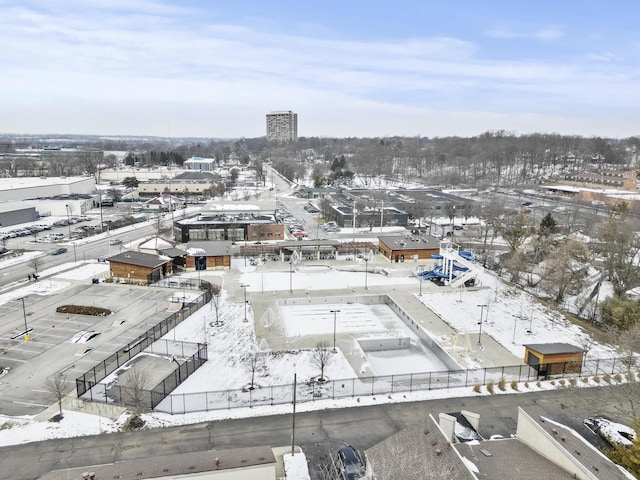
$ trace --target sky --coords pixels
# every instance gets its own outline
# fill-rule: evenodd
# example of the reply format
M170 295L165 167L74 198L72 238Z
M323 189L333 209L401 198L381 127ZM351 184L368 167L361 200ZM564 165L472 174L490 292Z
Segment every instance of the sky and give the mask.
M636 26L640 6L631 0L593 1L461 1L401 0L386 2L325 0L321 2L239 0L232 2L137 0L55 0L0 0L0 42L2 57L0 132L231 138L265 136L265 113L276 110L296 111L300 137L468 136L501 129L520 134L535 132L626 137L640 133L640 32Z

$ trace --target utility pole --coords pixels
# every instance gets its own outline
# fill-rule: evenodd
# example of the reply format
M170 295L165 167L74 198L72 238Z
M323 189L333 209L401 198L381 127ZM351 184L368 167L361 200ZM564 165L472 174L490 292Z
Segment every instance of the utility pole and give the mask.
M294 456L295 452L295 425L296 403L297 381L297 375L298 374L294 373L293 394L293 412L292 419L291 450L291 455Z

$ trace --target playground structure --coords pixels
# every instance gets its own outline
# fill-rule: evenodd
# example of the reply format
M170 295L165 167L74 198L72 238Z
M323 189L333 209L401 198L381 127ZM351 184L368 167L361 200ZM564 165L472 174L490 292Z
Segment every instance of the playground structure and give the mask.
M440 254L432 254L432 258L438 261L438 264L431 270L422 271L417 274L421 281L431 280L441 285L447 285L451 287L468 286L473 284L478 274L478 270L473 263L473 255L470 251L460 250L459 246L447 240L440 243Z

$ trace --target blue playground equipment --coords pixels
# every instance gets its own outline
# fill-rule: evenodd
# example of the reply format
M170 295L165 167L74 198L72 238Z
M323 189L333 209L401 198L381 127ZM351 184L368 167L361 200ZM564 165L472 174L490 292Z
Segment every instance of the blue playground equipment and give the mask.
M450 242L442 242L440 249L440 253L430 255L433 259L439 262L433 269L420 272L417 275L422 281L431 280L441 284L447 284L453 286L458 286L474 280L477 273L471 266L469 262L473 262L473 254L469 251L462 251L454 249Z

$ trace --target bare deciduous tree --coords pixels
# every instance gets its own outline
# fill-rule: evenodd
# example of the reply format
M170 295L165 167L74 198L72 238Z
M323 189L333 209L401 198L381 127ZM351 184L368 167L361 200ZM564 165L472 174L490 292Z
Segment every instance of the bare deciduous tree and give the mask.
M29 262L31 267L33 268L34 272L37 275L39 273L39 269L42 265L43 261L42 257L33 257Z
M245 363L251 374L251 380L249 389L252 390L254 389L255 380L255 376L256 372L262 368L264 364L264 360L262 352L257 351L253 351L245 357Z
M63 419L62 405L62 401L66 394L71 391L71 386L67 384L66 380L66 376L62 374L57 374L52 377L48 378L45 384L45 388L48 394L58 403L59 409L59 419Z
M323 382L327 380L324 377L324 372L326 367L330 362L332 358L332 354L327 341L317 342L316 347L312 352L312 356L311 360L313 365L317 367L320 371L320 375L317 382Z
M636 352L640 351L640 321L628 329L621 329L614 327L608 328L608 336L612 345L614 345L619 356L618 361L623 363L625 372L624 379L620 385L614 385L606 389L603 393L606 397L606 403L611 407L621 414L629 421L640 418L640 376L638 372L638 366L640 358Z
M151 378L148 372L140 366L134 366L126 372L126 376L123 387L126 397L129 403L134 406L137 414L141 411L144 398L144 394L149 387L150 386Z
M215 323L215 327L220 325L219 317L220 311L220 300L221 286L217 284L211 284L211 307L215 312L215 316L216 318Z
M541 282L543 288L553 299L556 304L562 303L567 293L581 290L588 275L588 266L590 262L590 254L586 245L580 241L571 239L564 242L550 252L541 270L542 281Z

